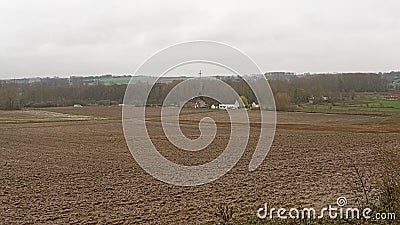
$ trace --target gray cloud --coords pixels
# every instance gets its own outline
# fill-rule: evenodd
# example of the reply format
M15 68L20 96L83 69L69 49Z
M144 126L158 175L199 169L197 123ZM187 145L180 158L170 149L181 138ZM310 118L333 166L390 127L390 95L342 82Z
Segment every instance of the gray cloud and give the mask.
M398 64L400 40L400 20L397 13L400 8L400 2L395 0L383 0L330 1L326 0L314 1L309 0L257 1L151 1L57 0L5 0L0 2L0 78L35 76L68 76L74 74L132 74L142 61L158 50L172 44L195 39L208 39L227 43L239 48L252 57L264 71L279 70L302 72L343 71L383 71L400 69Z

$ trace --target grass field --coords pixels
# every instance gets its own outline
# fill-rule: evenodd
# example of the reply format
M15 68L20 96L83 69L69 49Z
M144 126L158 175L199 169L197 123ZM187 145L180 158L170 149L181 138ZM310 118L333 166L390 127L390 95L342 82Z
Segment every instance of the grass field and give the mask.
M400 101L399 101L383 100L385 101L373 102L374 103L361 104L360 107L365 108L381 108L386 109L384 108L400 109Z
M387 116L400 116L400 101L380 100L382 101L364 103L362 104L351 104L341 105L321 104L313 105L307 104L303 105L302 111L307 112L335 113L350 114L366 115Z

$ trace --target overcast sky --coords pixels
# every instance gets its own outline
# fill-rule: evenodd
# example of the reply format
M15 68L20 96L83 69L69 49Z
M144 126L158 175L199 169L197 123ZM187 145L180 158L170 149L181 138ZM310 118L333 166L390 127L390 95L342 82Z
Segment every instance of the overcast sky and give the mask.
M220 41L237 47L253 58L263 71L323 72L366 71L383 71L400 70L400 0L331 0L229 1L202 0L194 1L147 1L62 0L0 0L0 78L102 74L132 74L143 61L160 49L170 45L185 41L202 39Z

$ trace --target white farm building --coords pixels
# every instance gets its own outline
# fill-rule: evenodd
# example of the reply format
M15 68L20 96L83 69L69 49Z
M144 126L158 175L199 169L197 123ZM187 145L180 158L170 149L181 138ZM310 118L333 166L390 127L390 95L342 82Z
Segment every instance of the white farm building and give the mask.
M219 104L218 107L220 109L237 109L239 108L239 104L237 100L236 100L234 104Z

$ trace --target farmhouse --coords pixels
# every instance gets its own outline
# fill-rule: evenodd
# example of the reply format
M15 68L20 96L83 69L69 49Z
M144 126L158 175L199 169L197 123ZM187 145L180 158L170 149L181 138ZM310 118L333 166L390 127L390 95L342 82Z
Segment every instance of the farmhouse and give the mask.
M237 100L236 100L234 104L219 104L219 109L237 109L239 108L239 104Z
M389 96L385 96L385 100L394 101L398 100L399 99L398 96L392 95L387 95Z
M257 104L254 102L251 104L251 108L255 109L260 108L259 104Z
M185 107L192 108L207 108L208 106L208 104L203 100L199 98L195 98L189 101L185 104Z

